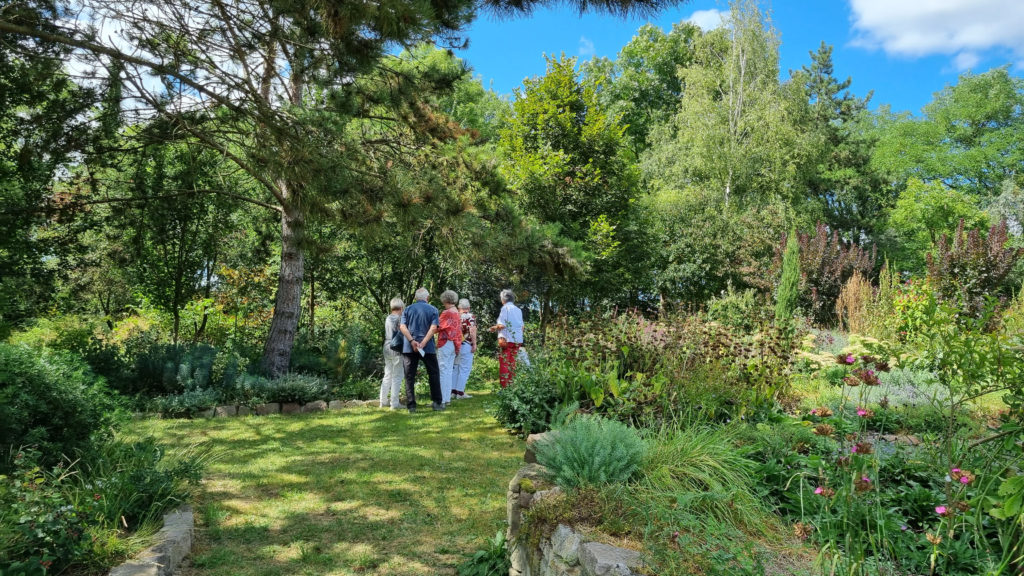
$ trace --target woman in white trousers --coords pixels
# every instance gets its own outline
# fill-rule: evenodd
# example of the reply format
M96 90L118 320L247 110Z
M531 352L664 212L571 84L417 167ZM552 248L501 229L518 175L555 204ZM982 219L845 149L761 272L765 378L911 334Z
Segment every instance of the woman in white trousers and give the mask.
M383 349L384 371L380 392L380 408L389 407L394 410L404 408L400 403L399 397L404 377L404 370L401 352L390 349L390 343L395 332L398 331L402 313L404 309L404 302L399 298L391 299L391 312L385 321L385 336Z
M439 368L442 399L444 405L449 405L452 396L454 369L462 343L462 334L460 324L460 317L456 305L459 296L453 291L447 290L441 293L440 298L444 310L440 315L439 322L437 348L437 359Z
M463 338L461 349L454 366L452 398L471 398L471 395L466 394L465 390L472 367L477 345L477 333L476 318L470 311L470 302L464 298L459 301L458 307L460 315Z

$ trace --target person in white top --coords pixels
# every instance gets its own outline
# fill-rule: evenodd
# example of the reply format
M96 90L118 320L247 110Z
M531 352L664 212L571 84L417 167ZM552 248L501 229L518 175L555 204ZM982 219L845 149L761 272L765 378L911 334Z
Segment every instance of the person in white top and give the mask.
M390 301L391 312L385 321L385 336L383 349L384 373L380 390L380 408L390 407L393 411L405 407L400 404L399 396L404 375L402 356L401 352L390 349L390 344L394 333L399 330L400 319L404 308L404 302L399 298L395 298Z
M501 290L500 297L503 305L496 324L488 329L492 332L498 331L499 359L499 382L503 389L513 381L518 353L524 342L524 323L521 309L515 306L515 295L510 289Z

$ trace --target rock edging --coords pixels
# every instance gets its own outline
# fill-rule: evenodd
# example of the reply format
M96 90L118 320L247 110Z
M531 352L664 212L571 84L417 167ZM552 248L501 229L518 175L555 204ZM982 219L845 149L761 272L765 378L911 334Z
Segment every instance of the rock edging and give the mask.
M171 576L179 567L191 550L194 527L194 516L191 508L187 505L164 515L164 527L156 534L157 543L145 550L137 557L114 568L109 572L109 576Z
M221 405L205 410L196 413L195 418L215 418L245 416L255 415L262 416L277 414L283 414L314 413L375 405L379 402L375 400L362 401L358 400L334 400L330 401L319 400L303 404L295 403L269 403L261 404L251 408L243 405Z
M528 463L520 469L509 483L506 499L508 527L507 539L510 544L511 566L509 576L634 576L643 565L641 554L636 551L587 540L585 536L564 524L559 524L550 537L541 540L538 547L530 548L527 538L519 538L525 511L538 501L561 492L557 487L547 490L537 490L538 485L542 485L545 468L536 463L532 447L544 435L531 435L527 442L527 451L524 458Z

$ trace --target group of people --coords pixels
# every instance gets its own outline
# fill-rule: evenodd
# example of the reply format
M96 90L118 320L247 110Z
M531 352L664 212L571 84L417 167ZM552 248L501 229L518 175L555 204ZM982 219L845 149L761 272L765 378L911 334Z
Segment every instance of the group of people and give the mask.
M415 302L407 307L400 298L391 299L391 314L385 319L384 372L380 393L380 406L395 410L406 408L413 414L416 410L415 384L418 366L421 362L426 366L433 411L444 410L453 399L471 397L465 390L478 346L477 322L467 298L460 299L454 291L448 290L441 293L440 301L444 309L440 312L428 302L430 295L426 287L415 291ZM507 289L500 292L502 308L497 321L488 331L497 332L499 349L499 380L503 388L510 384L515 372L516 363L523 344L524 326L522 311L515 305L515 294ZM407 405L400 405L400 389L404 377ZM401 350L397 350L394 344L397 334L402 335Z

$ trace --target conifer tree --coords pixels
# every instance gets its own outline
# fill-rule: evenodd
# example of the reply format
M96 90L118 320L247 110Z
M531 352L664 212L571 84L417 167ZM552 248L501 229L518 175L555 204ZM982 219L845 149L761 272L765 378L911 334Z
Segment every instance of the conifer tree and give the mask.
M790 321L795 313L799 294L800 269L799 252L799 246L796 231L792 230L788 235L785 252L783 258L781 278L776 293L775 318L778 325Z

